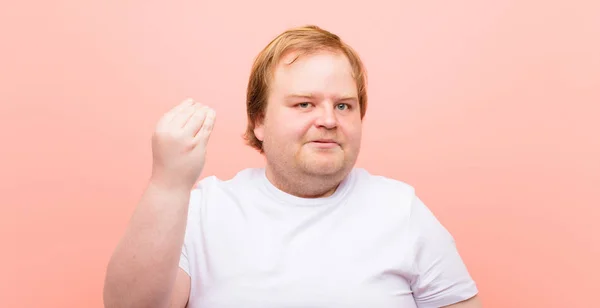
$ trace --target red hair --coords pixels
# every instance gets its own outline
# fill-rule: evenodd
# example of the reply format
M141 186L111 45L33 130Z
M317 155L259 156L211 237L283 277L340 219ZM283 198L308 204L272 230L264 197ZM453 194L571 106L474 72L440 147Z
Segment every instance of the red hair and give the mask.
M366 75L366 70L358 54L337 35L313 25L306 26L289 29L274 38L257 56L253 64L247 88L247 97L246 102L248 122L244 138L248 145L263 153L262 142L255 137L254 130L256 123L263 120L267 103L269 88L275 68L283 56L291 51L298 52L297 57L321 51L331 51L343 53L350 62L356 84L360 108L361 118L365 115L367 106Z

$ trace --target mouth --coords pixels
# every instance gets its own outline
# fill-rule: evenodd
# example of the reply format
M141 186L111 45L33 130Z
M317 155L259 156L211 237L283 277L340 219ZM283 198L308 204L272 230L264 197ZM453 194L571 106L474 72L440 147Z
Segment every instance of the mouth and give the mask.
M337 142L335 140L331 139L317 139L319 140L314 140L310 142L319 143L324 143L322 144L332 143L337 144Z
M315 140L312 140L310 143L318 147L327 148L329 148L334 147L339 145L335 140L331 139L319 139Z

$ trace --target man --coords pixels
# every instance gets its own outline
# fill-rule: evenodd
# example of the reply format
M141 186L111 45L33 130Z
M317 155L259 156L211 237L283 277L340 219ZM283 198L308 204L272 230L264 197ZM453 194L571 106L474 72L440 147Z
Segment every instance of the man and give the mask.
M215 122L215 111L201 103L188 99L168 112L159 120L153 139L153 167L150 182L108 266L104 292L105 307L199 307L203 308L244 307L403 307L480 307L476 287L458 253L452 237L419 199L410 185L353 167L360 150L362 121L367 105L364 67L357 54L336 35L314 26L307 26L288 30L277 37L259 54L253 66L247 93L248 128L246 134L247 143L263 153L266 159L266 168L243 170L230 180L207 177L194 186L202 171L208 140Z

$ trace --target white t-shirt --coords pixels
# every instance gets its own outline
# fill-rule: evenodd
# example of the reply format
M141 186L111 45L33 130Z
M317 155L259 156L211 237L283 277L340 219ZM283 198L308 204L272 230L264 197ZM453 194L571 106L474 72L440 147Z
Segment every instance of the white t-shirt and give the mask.
M203 179L191 195L188 222L179 266L192 278L188 308L321 308L379 307L385 308L441 307L467 299L477 294L478 290L459 255L452 236L417 197L412 187L399 181L370 174L363 169L355 168L331 196L317 199L306 199L287 194L273 186L262 168L243 170L230 180L222 181L213 176Z

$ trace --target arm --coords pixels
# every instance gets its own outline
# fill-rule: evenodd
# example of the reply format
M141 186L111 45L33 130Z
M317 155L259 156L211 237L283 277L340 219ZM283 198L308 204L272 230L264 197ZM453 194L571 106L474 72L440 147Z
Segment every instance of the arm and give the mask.
M149 308L184 307L188 301L191 279L179 266L186 230L189 204L193 187L203 168L207 143L213 126L215 115L214 111L191 100L186 100L165 114L160 120L152 139L153 168L150 182L132 216L125 233L112 255L107 268L103 296L105 307L140 307Z
M171 190L150 184L137 208L125 233L108 264L105 283L104 296L105 307L167 307L172 294L181 297L183 292L175 288L176 284L179 288L185 287L184 280L178 272L178 264L185 234L189 193L184 190ZM187 302L187 297L173 299L174 303Z
M412 237L413 270L414 274L411 280L411 287L418 307L480 308L479 298L477 296L478 290L465 265L458 251L453 237L416 195L411 205L411 211L409 225L409 233Z
M191 282L190 278L185 271L179 268L173 291L171 298L171 302L168 308L183 308L187 307L190 292Z

